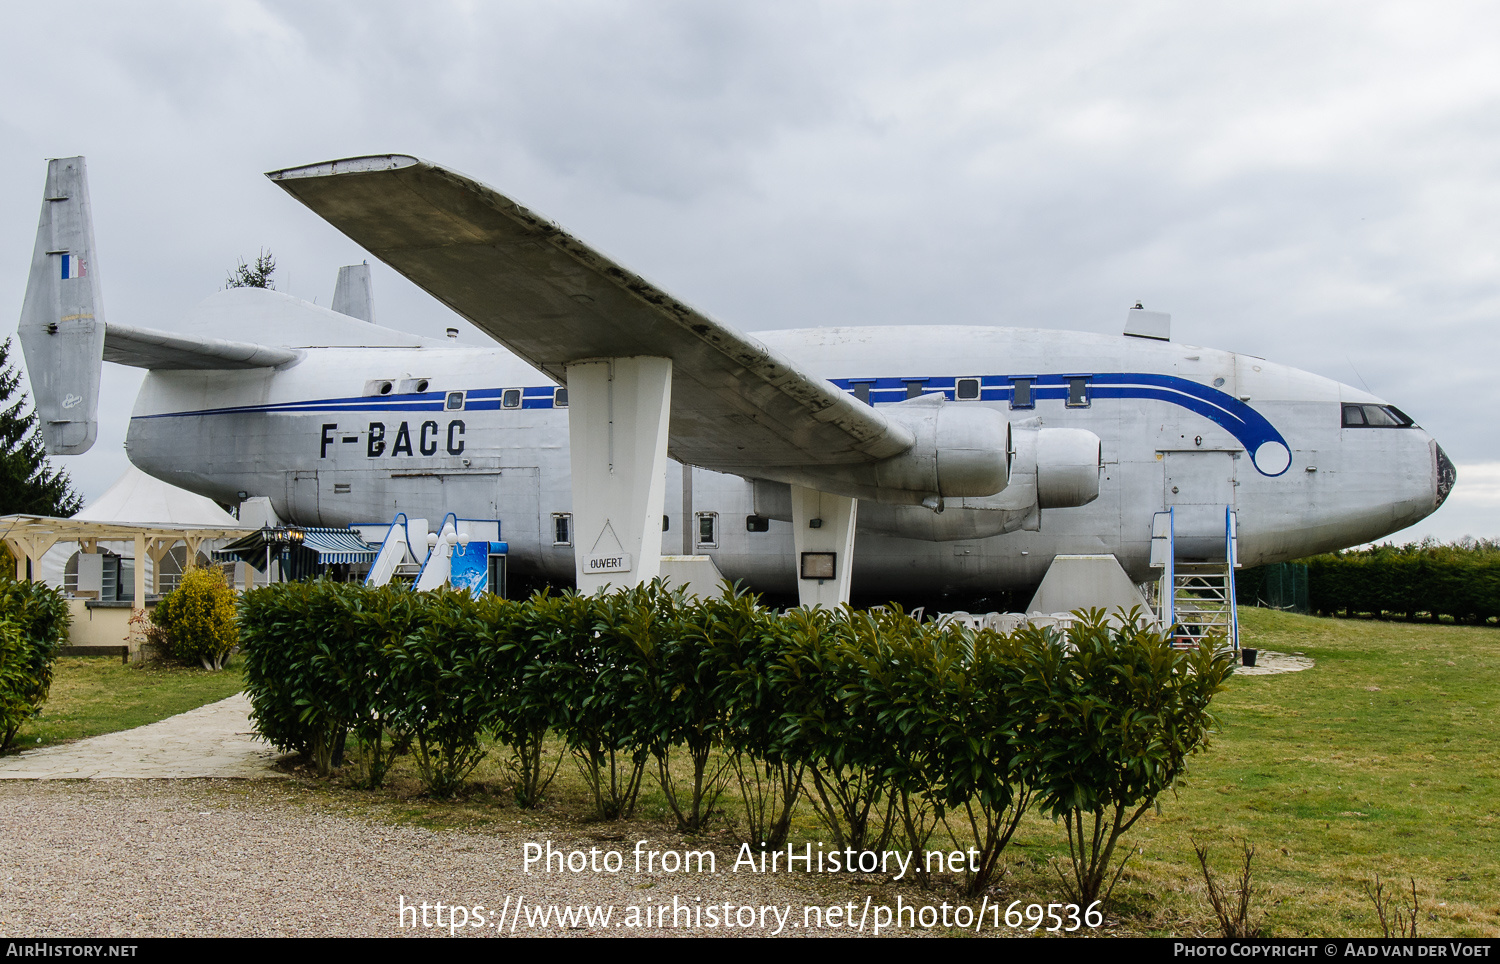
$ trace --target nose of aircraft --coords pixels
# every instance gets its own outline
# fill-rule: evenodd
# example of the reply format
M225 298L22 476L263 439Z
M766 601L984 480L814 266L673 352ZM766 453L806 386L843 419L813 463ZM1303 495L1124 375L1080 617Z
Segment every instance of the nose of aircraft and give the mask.
M1456 471L1455 467L1440 445L1434 441L1433 446L1435 457L1435 491L1436 501L1435 508L1441 506L1452 490L1456 482Z

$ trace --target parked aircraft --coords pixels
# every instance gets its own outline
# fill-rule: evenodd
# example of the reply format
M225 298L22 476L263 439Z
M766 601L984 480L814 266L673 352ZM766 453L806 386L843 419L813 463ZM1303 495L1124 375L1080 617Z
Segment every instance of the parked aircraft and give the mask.
M1438 445L1403 412L1367 392L1256 357L1171 342L1167 316L1133 308L1122 336L1016 328L842 327L744 334L687 306L553 224L479 182L417 158L384 154L271 172L270 180L500 343L481 347L411 335L373 323L367 270L345 269L331 310L268 289L237 288L213 294L173 332L104 322L82 157L51 161L20 331L49 452L86 452L96 435L100 359L147 369L125 443L131 462L155 477L226 503L267 495L282 518L307 525L342 525L408 516L500 519L513 570L576 578L584 587L651 577L661 550L711 556L725 575L760 589L847 598L850 575L859 591L987 590L1037 584L1057 554L1113 554L1133 580L1148 580L1154 514L1172 508L1179 555L1185 558L1223 556L1226 508L1236 520L1241 564L1277 562L1380 538L1433 513L1454 484L1454 468Z

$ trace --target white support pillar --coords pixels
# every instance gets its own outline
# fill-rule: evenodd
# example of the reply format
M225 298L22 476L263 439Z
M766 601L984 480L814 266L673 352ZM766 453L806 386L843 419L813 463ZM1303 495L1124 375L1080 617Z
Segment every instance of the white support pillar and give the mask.
M820 606L834 608L849 601L857 503L855 499L791 485L795 563L798 568L798 592L800 605L809 608ZM818 574L832 571L831 578L815 578Z
M628 357L577 362L566 366L571 457L575 567L579 592L591 593L606 585L621 587L647 582L659 576L660 568L672 362L662 357Z
M143 533L137 533L135 537L134 580L134 589L133 610L146 611L146 583L145 572L147 560L147 539Z

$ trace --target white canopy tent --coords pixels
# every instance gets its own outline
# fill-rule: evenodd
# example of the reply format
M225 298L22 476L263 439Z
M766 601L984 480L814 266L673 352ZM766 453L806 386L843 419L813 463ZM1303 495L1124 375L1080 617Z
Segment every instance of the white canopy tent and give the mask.
M246 532L238 520L209 499L165 483L131 466L106 492L68 520L25 516L5 517L0 533L17 559L17 577L25 578L27 559L31 560L31 577L65 589L65 571L75 551L97 552L102 549L136 561L134 568L135 600L142 599L146 591L161 591L159 575L163 558L180 544L186 547L185 561L195 559L199 552Z

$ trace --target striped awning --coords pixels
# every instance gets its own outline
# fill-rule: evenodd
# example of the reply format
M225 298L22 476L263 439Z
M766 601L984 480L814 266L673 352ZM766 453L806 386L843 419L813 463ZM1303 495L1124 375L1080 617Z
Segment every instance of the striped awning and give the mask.
M367 543L355 532L348 529L318 528L307 528L302 530L304 537L300 545L317 553L319 564L372 562L380 549Z
M240 559L258 568L263 566L267 551L299 571L308 564L365 563L373 561L380 549L367 543L351 529L289 527L265 527L213 553L219 559Z

